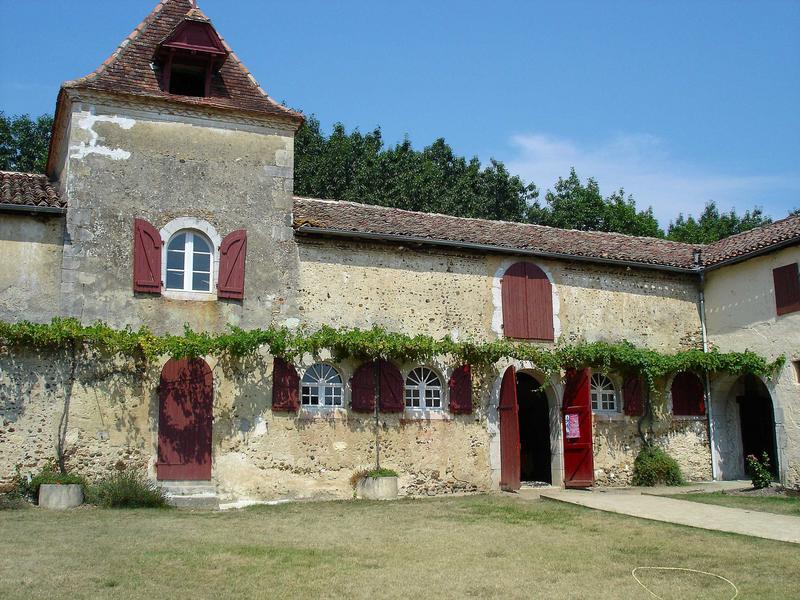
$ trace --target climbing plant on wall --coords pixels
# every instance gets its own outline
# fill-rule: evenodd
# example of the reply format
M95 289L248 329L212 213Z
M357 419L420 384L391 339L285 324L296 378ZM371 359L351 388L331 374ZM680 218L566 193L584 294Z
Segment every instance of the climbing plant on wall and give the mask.
M505 359L528 361L548 375L556 374L563 368L591 368L641 374L653 389L656 380L672 373L683 371L702 373L724 372L736 375L747 374L769 377L778 372L785 362L784 356L772 362L750 351L724 353L714 350L706 353L698 349L667 353L638 347L628 342L584 342L573 344L546 346L503 339L485 342L455 341L448 337L438 339L424 335L410 336L375 327L368 330L324 327L314 331L275 328L246 330L231 326L227 332L216 334L194 332L187 326L182 335L156 335L148 329L116 329L102 323L86 326L75 319L56 318L49 324L0 322L0 343L7 351L16 348L35 350L80 348L106 352L148 361L160 356L177 358L205 356L240 357L254 354L263 348L273 355L292 360L304 354L315 355L326 349L337 359L348 358L371 360L380 358L406 362L423 362L438 356L451 357L454 363L467 363L477 366L488 366Z

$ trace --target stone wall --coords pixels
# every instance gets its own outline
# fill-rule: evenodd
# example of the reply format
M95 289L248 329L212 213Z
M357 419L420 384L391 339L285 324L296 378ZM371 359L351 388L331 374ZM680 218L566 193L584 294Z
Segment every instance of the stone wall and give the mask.
M32 216L21 213L0 212L0 255L3 264L0 270L0 320L9 321L29 320L34 321L48 321L57 314L63 242L64 218L57 215Z
M214 115L169 113L108 98L91 96L72 99L66 154L61 157L58 168L69 204L60 309L63 316L78 316L85 322L101 320L117 326L149 326L158 331L180 332L186 322L199 330L220 331L230 323L252 328L295 316L292 290L297 288L297 258L291 227L293 172L293 131L284 125L265 121L243 122ZM159 229L175 218L188 217L207 221L222 238L236 229L248 230L248 246L245 301L190 302L132 293L132 230L135 217L145 218Z
M706 279L707 326L710 343L723 351L741 351L749 349L772 360L783 354L787 360L786 366L775 377L764 381L772 397L775 420L780 474L783 482L789 485L800 487L800 374L792 363L800 359L800 312L777 316L776 310L772 269L800 261L800 247L795 246L709 272ZM724 411L726 401L735 400L735 383L726 377L717 377L712 383L712 410L719 403L720 413ZM735 443L735 433L727 430L736 426L735 420L722 414L718 425L721 442L727 445L719 448L719 462L730 454L728 445Z

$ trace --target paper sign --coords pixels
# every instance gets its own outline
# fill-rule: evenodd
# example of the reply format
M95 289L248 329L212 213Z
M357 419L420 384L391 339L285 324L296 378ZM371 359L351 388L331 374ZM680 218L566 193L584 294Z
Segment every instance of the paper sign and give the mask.
M579 438L580 434L579 415L574 413L570 413L565 415L565 424L566 436L568 439L572 439Z

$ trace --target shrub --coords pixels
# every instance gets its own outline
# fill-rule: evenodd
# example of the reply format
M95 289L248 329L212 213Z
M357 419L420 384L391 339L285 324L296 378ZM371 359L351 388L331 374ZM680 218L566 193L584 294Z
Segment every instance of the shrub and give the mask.
M396 477L398 476L397 472L391 469L382 468L373 470L366 469L360 470L353 473L350 478L351 487L355 490L361 480L365 479L368 477L374 478L387 477Z
M760 461L753 455L746 456L747 471L751 478L753 488L758 489L768 488L772 483L773 477L770 468L770 461L768 453L764 452Z
M15 490L14 492L0 493L0 511L18 509L26 507L28 504L23 497L21 497Z
M659 484L674 486L682 485L684 480L677 462L662 449L652 446L645 446L639 453L634 462L633 485L638 486L653 486Z
M97 483L88 490L86 502L108 508L168 508L167 498L164 490L148 479L144 473L136 470L128 469L113 474Z
M84 478L78 475L71 473L62 473L56 470L54 463L50 462L44 466L40 472L34 475L29 479L21 474L18 467L16 475L19 497L27 498L38 503L39 489L42 484L55 484L68 485L75 484L84 486L86 489L86 482Z

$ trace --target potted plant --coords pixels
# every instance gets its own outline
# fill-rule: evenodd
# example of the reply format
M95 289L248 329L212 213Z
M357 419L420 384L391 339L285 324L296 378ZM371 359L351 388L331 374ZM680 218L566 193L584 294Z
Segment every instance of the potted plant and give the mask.
M60 510L72 508L79 506L83 503L84 497L83 489L85 482L83 478L75 474L56 471L51 464L46 464L40 472L25 483L25 491L31 499L37 501L39 506L43 508Z
M365 470L354 473L351 482L353 486L356 497L363 499L374 500L385 500L396 499L398 495L398 475L393 469L379 468L369 470Z

